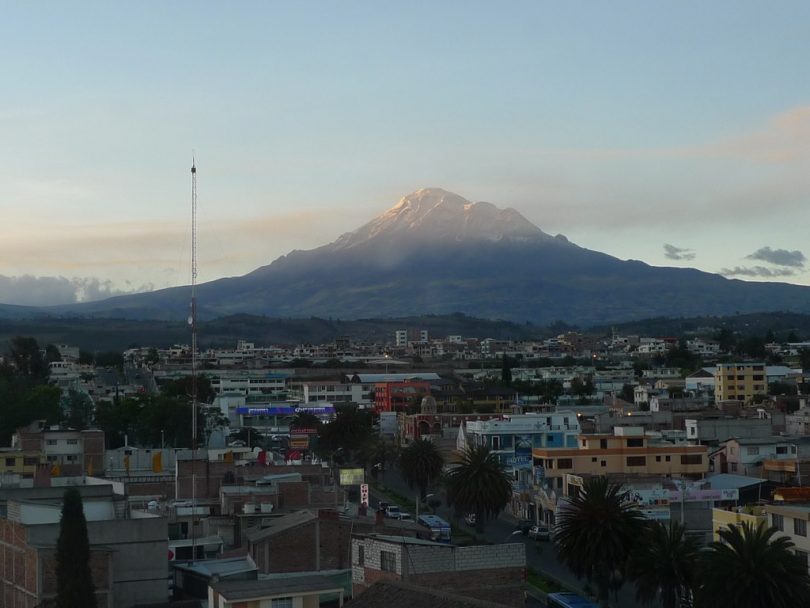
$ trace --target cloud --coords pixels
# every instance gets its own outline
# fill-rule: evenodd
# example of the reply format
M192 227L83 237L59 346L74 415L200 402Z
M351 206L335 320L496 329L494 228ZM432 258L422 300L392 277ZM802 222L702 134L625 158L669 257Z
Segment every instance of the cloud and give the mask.
M124 289L114 288L112 281L89 277L81 278L77 277L71 278L60 276L56 277L24 275L11 277L0 275L0 302L6 304L40 306L69 304L78 302L99 300L114 296L153 290L153 286L149 283L134 288Z
M761 266L747 267L742 267L738 266L732 269L724 268L719 272L724 276L729 277L737 276L762 277L777 278L797 275L795 271L790 269L782 268L773 269Z
M762 248L747 256L748 259L764 261L775 265L799 268L803 268L806 258L802 252L798 250L791 251L783 249L772 249L768 246Z
M690 249L677 247L671 244L665 243L663 247L665 251L665 257L674 260L693 260L696 256L693 250Z

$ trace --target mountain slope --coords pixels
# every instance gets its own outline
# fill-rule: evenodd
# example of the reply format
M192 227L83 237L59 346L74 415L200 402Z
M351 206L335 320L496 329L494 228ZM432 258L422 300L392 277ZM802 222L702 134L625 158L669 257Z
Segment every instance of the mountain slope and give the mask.
M441 189L424 189L407 196L387 212L353 232L345 234L332 243L307 251L294 251L246 275L211 282L198 286L198 310L202 318L241 313L289 317L315 316L347 319L461 312L480 317L547 323L560 320L584 326L660 316L698 316L774 310L810 312L810 288L780 283L749 283L691 269L653 267L638 261L625 261L571 244L565 237L548 235L512 209L500 209L488 203L473 203ZM50 310L54 313L96 315L127 318L183 319L188 314L189 288L174 288Z

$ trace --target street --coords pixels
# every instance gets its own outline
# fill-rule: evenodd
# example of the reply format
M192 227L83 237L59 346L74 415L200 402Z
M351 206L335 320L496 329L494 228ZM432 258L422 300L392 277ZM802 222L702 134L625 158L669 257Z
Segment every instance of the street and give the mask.
M578 578L562 563L557 558L554 544L549 541L536 541L515 530L517 521L509 515L503 513L499 518L486 523L483 534L477 535L481 541L495 544L520 542L526 545L526 554L527 566L541 574L556 579L572 590L582 592L587 582ZM412 496L412 500L416 499L417 492L409 488L400 475L398 469L388 469L379 479L380 484L403 496ZM435 510L435 514L469 531L470 535L475 535L475 528L466 526L463 519L454 520L452 510L447 506L442 491L436 490L437 498L442 498L442 504ZM625 585L619 592L619 605L623 608L632 608L640 605L635 599L635 590L632 585ZM376 507L379 497L372 488L372 506Z

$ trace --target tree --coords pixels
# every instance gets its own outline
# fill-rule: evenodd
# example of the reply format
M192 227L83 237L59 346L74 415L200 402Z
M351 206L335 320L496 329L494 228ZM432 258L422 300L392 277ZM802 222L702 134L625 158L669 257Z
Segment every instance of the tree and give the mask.
M46 378L48 373L48 366L40 350L37 342L33 337L15 336L10 343L10 356L15 368L20 375L41 379Z
M97 605L90 567L90 553L87 526L81 496L77 488L71 487L64 494L59 536L57 541L56 560L57 595L56 604L58 608L74 608L78 607L95 608Z
M400 468L403 478L411 489L415 486L419 491L420 500L424 501L427 493L427 488L440 477L443 469L444 459L433 442L423 439L413 442L402 450L400 456Z
M685 526L677 522L671 522L667 525L660 522L655 522L649 526L631 556L628 569L628 576L636 583L636 597L642 604L649 605L659 600L663 608L677 608L686 600L691 599L697 561L700 545L696 539L685 534Z
M335 419L328 424L322 426L319 436L318 453L325 457L332 457L342 461L345 457L351 460L352 452L359 449L368 439L372 432L372 421L370 412L360 410L355 406L336 406Z
M707 607L725 605L737 608L752 608L756 607L781 608L806 606L810 595L810 579L805 562L791 551L794 545L786 536L774 537L778 529L761 524L756 527L744 522L740 527L730 526L719 531L720 540L712 543L701 555L696 593L699 607Z
M626 493L620 485L611 483L605 476L587 478L583 483L582 491L563 505L557 518L557 530L555 538L559 556L577 576L596 586L598 597L602 604L606 606L611 591L616 591L622 584L628 560L636 538L643 532L645 521L635 505L626 500Z
M471 445L463 451L457 465L447 475L446 480L448 503L453 506L457 517L467 513L476 513L476 530L482 533L485 518L496 518L512 499L512 487L510 478L495 454L485 446Z
M501 383L505 386L510 386L512 383L512 374L511 370L512 366L512 360L504 354L502 358Z

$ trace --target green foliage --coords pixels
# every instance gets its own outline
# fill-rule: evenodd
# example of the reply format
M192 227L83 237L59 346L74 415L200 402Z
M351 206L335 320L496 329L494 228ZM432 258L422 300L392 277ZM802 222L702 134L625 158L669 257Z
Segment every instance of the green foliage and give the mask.
M69 488L64 495L59 536L57 541L56 560L57 593L56 604L58 608L95 608L97 604L90 568L90 553L86 521L83 510L82 498L77 488Z
M48 366L39 348L37 341L33 337L16 336L10 340L10 349L9 353L11 362L14 368L19 375L31 378L43 380L48 376Z
M495 454L485 446L471 445L464 450L458 463L446 476L446 481L448 504L454 508L456 516L468 513L476 513L476 529L482 532L485 519L497 517L510 501L512 497L512 487L510 478Z
M793 543L785 536L777 536L778 530L761 524L756 527L744 522L741 526L731 526L720 530L720 542L714 542L701 554L698 583L696 593L699 607L730 606L737 608L784 608L806 606L810 595L810 578L804 561L793 553Z
M403 478L410 488L418 488L422 500L424 500L429 486L439 478L442 472L444 461L442 456L434 443L428 440L423 439L413 442L402 450L400 456L400 468Z
M92 425L94 416L94 405L91 398L85 393L70 388L67 393L62 395L64 419L64 423L69 427L80 430L86 429Z
M512 359L505 355L503 355L502 360L501 384L505 386L511 386L512 382L512 374L511 369L513 365Z
M336 407L336 414L334 420L322 426L319 437L318 451L323 457L333 458L338 462L351 461L354 452L360 449L363 444L369 439L372 433L372 417L370 412L366 410L359 410L356 406L346 405Z
M193 391L193 379L190 375L182 378L168 381L163 384L160 389L162 395L171 398L183 398L190 399ZM197 399L198 403L211 403L216 395L216 391L212 388L210 380L206 375L197 375Z
M561 510L557 518L557 530L555 537L559 557L579 577L583 577L597 588L600 600L606 601L611 591L617 590L623 582L627 563L635 541L644 529L644 519L635 505L626 501L626 495L621 486L610 482L605 476L586 478L581 492L570 500Z
M123 355L118 352L100 352L95 355L94 362L97 367L105 367L114 368L119 370L123 370L124 362Z
M685 527L677 522L671 522L667 525L660 522L654 522L647 527L644 534L632 553L628 568L628 576L635 582L637 600L645 605L653 604L660 600L662 608L677 608L686 600L691 599L700 544L694 537L687 536Z

